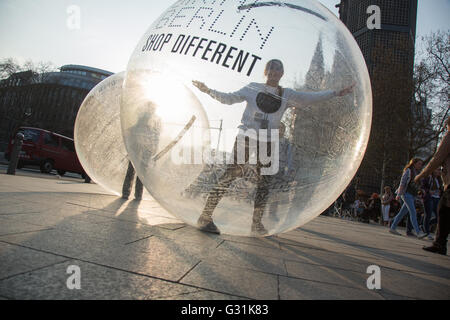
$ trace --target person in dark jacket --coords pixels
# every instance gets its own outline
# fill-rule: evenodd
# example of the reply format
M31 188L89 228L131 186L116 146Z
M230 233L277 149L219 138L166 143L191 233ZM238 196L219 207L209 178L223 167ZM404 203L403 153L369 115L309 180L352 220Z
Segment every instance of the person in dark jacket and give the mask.
M410 218L416 233L416 235L419 239L423 238L427 235L421 231L418 224L417 219L417 214L415 206L415 198L417 195L418 189L418 185L414 180L422 168L423 164L423 160L416 158L412 158L409 162L405 168L404 168L402 176L399 187L396 192L397 194L396 200L399 201L401 197L404 203L402 207L399 212L395 217L390 227L389 232L396 235L401 235L396 229L398 224L399 224L405 215L409 213L409 218Z
M361 218L363 222L369 223L370 219L374 220L376 221L380 215L381 211L381 200L378 194L377 193L373 193L371 197L369 199L361 215Z
M447 238L450 231L450 116L446 121L447 131L436 152L432 159L423 171L415 177L416 184L429 175L435 170L442 166L442 175L441 175L444 186L444 191L440 200L438 208L438 224L436 236L432 246L428 247L423 247L424 250L435 253L446 255L447 251Z
M423 220L423 231L427 234L429 239L434 240L430 234L430 223L433 212L437 217L437 210L441 195L441 186L440 177L441 171L439 167L429 176L423 179L422 180L422 188L425 192L424 197L424 206L425 208Z

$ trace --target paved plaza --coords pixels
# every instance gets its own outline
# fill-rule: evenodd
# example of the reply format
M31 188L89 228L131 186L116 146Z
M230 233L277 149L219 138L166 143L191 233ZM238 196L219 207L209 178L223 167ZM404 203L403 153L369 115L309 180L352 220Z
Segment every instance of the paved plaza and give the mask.
M173 217L153 200L136 201L122 199L109 194L96 184L85 184L80 178L46 175L19 169L16 176L5 175L6 167L0 166L0 299L140 299L163 300L238 300L242 299L275 300L322 299L450 299L450 257L424 252L421 248L431 241L389 234L385 227L321 216L300 228L285 234L264 238L248 238L203 233ZM367 268L374 265L380 267L381 289L369 290ZM81 288L72 290L68 288L71 266L79 267Z

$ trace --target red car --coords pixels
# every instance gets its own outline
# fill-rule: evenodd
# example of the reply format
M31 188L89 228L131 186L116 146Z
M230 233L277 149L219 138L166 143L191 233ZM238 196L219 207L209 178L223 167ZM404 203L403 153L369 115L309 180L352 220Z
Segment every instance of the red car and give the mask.
M85 180L87 176L80 163L75 151L74 140L68 137L49 131L37 128L25 127L21 127L14 136L18 133L24 134L24 140L21 152L19 158L18 169L28 165L38 165L42 173L49 173L53 170L57 171L59 175L63 175L67 172L79 173ZM15 139L10 140L5 156L9 161Z

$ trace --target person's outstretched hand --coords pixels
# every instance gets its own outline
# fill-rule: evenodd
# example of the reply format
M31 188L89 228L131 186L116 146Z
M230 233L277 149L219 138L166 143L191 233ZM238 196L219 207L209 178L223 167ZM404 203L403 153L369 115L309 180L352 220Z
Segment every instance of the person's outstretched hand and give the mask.
M200 91L205 93L209 93L210 89L202 82L193 80L192 83L195 87L197 87Z
M420 184L420 180L424 179L422 178L424 177L420 174L418 174L414 179L414 183L419 184Z
M348 87L341 90L337 92L337 96L341 96L340 97L350 94L353 90L354 86L355 88L355 83L354 83Z

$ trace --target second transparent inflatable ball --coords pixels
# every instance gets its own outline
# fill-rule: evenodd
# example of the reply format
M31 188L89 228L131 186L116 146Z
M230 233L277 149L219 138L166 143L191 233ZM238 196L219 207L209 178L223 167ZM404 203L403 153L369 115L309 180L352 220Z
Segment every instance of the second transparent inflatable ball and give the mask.
M88 175L98 184L110 192L121 197L123 185L130 161L123 140L120 122L120 99L125 73L121 72L105 79L92 89L83 102L78 112L75 125L74 136L76 150L80 162ZM152 198L145 189L144 189L143 198ZM133 197L132 193L129 197Z

